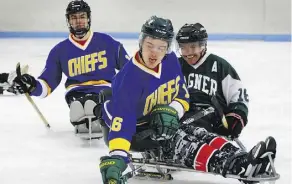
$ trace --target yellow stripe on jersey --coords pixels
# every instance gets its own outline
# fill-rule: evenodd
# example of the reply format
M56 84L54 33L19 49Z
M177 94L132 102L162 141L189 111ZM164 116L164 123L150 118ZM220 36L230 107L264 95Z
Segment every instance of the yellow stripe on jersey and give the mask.
M174 99L174 100L180 103L183 107L185 112L189 110L189 103L187 101L177 98Z
M110 84L110 83L104 80L99 80L97 81L89 81L77 84L74 84L70 85L66 88L67 90L73 87L78 86L82 86L93 85L97 85Z
M131 144L128 140L121 138L116 138L109 141L109 147L110 151L115 150L123 150L127 152L129 152Z
M47 89L47 95L46 96L50 95L52 91L51 87L50 87L46 81L42 79L38 79L40 80L44 83ZM44 90L44 89L43 88L43 90Z

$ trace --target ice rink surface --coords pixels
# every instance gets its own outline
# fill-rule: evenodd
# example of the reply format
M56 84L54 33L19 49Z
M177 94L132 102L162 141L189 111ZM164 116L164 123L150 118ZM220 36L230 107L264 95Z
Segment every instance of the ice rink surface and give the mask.
M102 141L94 141L91 146L74 135L73 128L69 122L69 111L64 99L64 77L62 82L56 90L48 97L44 99L33 98L48 120L52 128L48 132L38 116L24 96L0 96L0 184L6 184L94 184L102 184L98 166L100 156L107 154L107 150ZM291 182L291 54L290 42L208 42L208 51L219 55L228 60L237 71L249 91L250 106L249 121L240 138L245 145L249 149L260 140L264 140L269 135L273 135L278 142L277 158L275 163L277 171L281 174L281 178L275 184L287 184ZM30 65L30 73L36 76L40 74L45 64L46 57L50 50L61 39L1 39L0 44L0 72L6 72L15 69L16 62ZM173 175L175 179L169 184L235 184L240 182L217 176L181 172ZM131 56L137 48L137 41L131 40L121 40ZM145 184L150 181L130 180L129 184Z

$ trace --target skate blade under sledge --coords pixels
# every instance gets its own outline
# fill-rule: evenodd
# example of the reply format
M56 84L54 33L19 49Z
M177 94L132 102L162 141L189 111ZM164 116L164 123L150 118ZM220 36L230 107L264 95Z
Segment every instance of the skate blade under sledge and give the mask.
M208 174L217 175L221 175L219 174L214 173L199 171L177 164L173 163L170 162L174 162L172 160L164 162L155 161L152 159L136 158L132 158L132 163L134 167L134 168L141 167L146 168L144 169L150 168L154 168L159 171L163 170L179 171L183 171ZM228 174L224 177L229 178L236 179L240 181L245 184L260 183L266 182L271 183L273 183L280 178L280 175L276 172L273 161L271 155L272 154L268 154L271 166L271 169L268 174L263 174L255 176L253 176L253 175L256 170L256 166L253 167L251 172L249 176L245 178L241 177L237 175ZM146 178L151 178L147 172L143 172L146 170L141 169L135 172L137 173L133 175L134 178L141 179L144 174ZM156 177L162 180L167 180L167 178L172 178L171 174L167 173L164 173L156 172L162 176L160 177Z
M137 172L133 178L141 180L149 180L160 181L165 180L163 181L173 180L173 178L171 174L164 174L156 172L152 172L142 171L141 172Z

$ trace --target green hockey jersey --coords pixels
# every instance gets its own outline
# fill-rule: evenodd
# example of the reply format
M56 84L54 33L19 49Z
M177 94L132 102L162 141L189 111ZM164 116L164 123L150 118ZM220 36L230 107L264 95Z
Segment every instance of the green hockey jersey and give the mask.
M190 95L190 104L211 104L211 97L215 94L223 109L224 113L241 110L247 117L248 113L248 105L249 99L247 91L234 68L224 59L216 55L207 52L195 65L190 65L181 57L179 59Z

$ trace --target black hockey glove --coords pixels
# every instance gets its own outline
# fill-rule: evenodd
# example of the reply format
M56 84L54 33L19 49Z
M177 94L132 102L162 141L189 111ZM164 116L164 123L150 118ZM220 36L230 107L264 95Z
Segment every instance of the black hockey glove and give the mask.
M8 78L9 74L7 73L0 73L0 83L8 83Z
M155 133L151 135L151 139L156 140L167 140L172 138L175 134L179 128L179 120L178 113L174 108L169 106L170 105L156 105L152 110L150 114L150 126L155 132Z
M17 92L21 94L25 93L29 93L29 94L35 89L37 84L36 79L32 76L28 74L24 74L20 76L17 76L14 80L14 86L13 86Z
M228 126L227 136L230 136L232 138L238 138L242 130L245 126L247 122L247 118L245 114L241 112L237 111L239 112L231 112L225 115Z
M120 178L122 177L122 173L126 170L127 166L126 162L125 161L122 157L118 156L104 156L100 158L100 166L99 164L101 174L102 176L103 184L107 184L111 183L116 184L120 184L124 183L123 180L128 178Z

